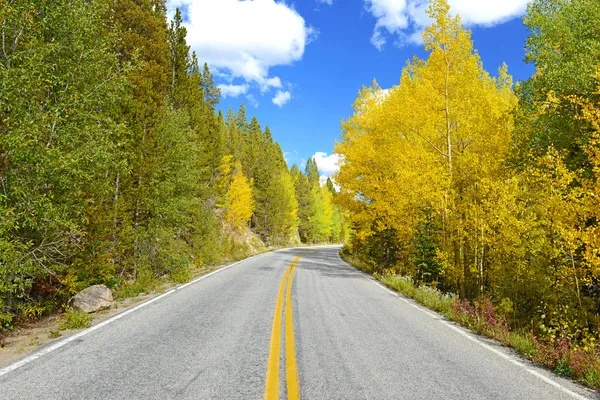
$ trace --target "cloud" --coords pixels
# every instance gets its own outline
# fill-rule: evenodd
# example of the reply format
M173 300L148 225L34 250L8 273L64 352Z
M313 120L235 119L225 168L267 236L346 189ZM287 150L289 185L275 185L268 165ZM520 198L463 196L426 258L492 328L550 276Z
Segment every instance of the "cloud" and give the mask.
M274 98L273 96L272 102L280 108L291 100L291 93L288 91L284 91L278 90L275 96Z
M381 51L391 37L397 44L416 43L422 43L421 31L431 22L425 12L429 4L428 0L363 0L367 11L377 20L370 42ZM460 14L463 21L466 25L476 25L491 26L499 24L523 14L527 4L531 0L511 0L493 1L471 0L449 0L452 12Z
M212 68L219 70L219 76L224 76L230 80L241 77L245 82L258 84L262 92L283 87L279 77L270 75L269 69L274 66L289 65L302 59L305 47L318 33L306 24L304 19L292 8L283 2L272 0L168 0L169 12L172 16L176 7L186 7L186 21L185 26L188 32L187 38L191 48L195 50L201 62L206 61Z
M335 154L328 155L327 153L323 152L316 152L313 156L316 162L319 171L323 176L327 177L331 177L339 168L339 155Z
M328 5L332 5L333 4L333 0L315 0L319 3L323 3Z
M248 84L237 85L231 84L226 85L222 84L218 86L223 97L223 98L230 97L237 97L241 95L246 94L249 88Z
M246 97L247 100L252 107L257 108L259 107L259 103L255 96L251 94L246 95Z

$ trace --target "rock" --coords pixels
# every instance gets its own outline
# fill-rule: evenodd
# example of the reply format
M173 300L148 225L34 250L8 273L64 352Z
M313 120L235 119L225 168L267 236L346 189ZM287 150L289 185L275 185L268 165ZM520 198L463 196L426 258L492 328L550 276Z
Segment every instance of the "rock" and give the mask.
M113 303L112 291L104 285L94 285L83 290L74 296L70 302L73 308L79 310L90 313L110 308Z

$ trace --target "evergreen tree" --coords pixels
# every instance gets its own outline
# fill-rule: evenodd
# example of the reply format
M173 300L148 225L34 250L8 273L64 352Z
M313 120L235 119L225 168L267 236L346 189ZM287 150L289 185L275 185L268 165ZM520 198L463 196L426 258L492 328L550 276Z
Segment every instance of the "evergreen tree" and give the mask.
M177 8L174 18L171 22L169 32L169 41L171 65L170 90L171 103L175 109L180 109L190 101L186 98L189 94L189 78L188 73L191 66L190 53L190 49L186 41L186 37L187 33L186 28L182 26L183 21L181 11Z
M314 158L310 158L307 162L305 171L309 181L311 185L318 185L319 183L320 176L319 175L318 168L316 162Z
M337 190L336 190L332 181L329 177L328 177L326 181L326 186L330 192L332 196L335 196L337 194Z
M305 243L313 243L315 239L315 230L313 224L315 208L314 199L311 194L311 186L306 175L300 171L297 165L293 165L291 169L291 174L293 178L295 188L295 192L298 203L298 216L299 224L298 228L300 240Z
M203 93L204 101L210 108L213 112L220 99L220 89L214 85L212 74L210 71L207 63L205 63L203 67L201 82L201 86Z

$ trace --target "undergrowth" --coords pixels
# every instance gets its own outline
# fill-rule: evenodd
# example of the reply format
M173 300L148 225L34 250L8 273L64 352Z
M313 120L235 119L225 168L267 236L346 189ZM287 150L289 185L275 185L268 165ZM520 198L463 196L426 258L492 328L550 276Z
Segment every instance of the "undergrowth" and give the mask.
M61 330L72 329L81 329L86 328L90 326L92 321L92 316L83 311L76 310L69 308L66 312L61 322L60 321L59 327Z

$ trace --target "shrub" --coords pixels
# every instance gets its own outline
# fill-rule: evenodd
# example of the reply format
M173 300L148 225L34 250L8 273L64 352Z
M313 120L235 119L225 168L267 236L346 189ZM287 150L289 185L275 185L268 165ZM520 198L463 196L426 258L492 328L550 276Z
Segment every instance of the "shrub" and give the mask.
M171 264L169 274L172 281L178 284L188 282L191 278L190 264L188 260L183 255L179 255L179 257L172 257Z
M86 328L90 326L92 321L92 317L84 311L74 310L69 308L65 314L64 318L59 326L61 330L70 329L81 329Z

